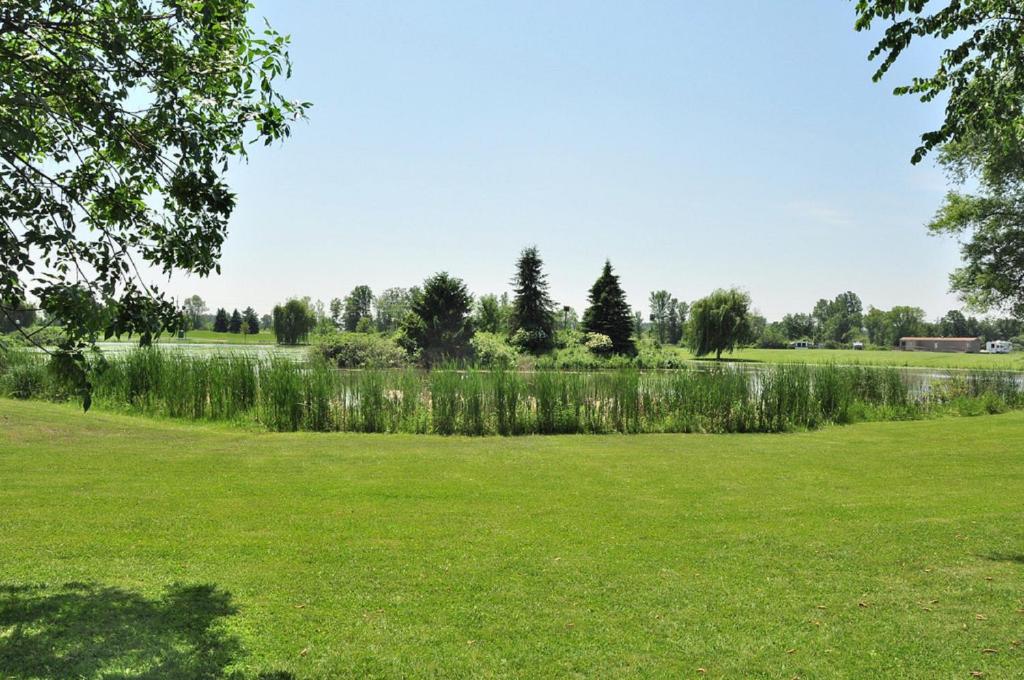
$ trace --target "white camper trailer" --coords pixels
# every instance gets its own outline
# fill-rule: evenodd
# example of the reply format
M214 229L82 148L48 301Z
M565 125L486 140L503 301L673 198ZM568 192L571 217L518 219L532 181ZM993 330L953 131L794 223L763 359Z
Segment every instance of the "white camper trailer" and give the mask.
M992 354L1004 354L1012 352L1012 343L1004 340L997 340L995 341L990 341L986 342L986 352Z

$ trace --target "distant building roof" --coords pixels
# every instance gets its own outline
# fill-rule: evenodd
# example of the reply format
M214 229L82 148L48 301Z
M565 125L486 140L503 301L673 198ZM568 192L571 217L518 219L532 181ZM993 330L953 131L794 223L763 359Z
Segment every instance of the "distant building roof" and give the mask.
M900 340L915 340L938 341L942 340L967 341L971 341L980 340L980 337L973 336L971 337L938 337L916 336L905 336L900 338Z

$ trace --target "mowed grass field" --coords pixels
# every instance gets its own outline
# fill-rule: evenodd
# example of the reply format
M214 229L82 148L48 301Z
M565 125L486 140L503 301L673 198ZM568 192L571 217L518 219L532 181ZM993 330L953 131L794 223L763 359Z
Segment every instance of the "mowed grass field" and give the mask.
M271 330L261 330L258 334L220 333L209 330L193 330L186 333L185 337L181 339L167 335L161 337L159 342L168 343L179 343L184 342L199 343L273 345L277 343L275 333Z
M724 354L722 358L726 361L777 363L846 364L909 367L1013 370L1024 370L1024 352L1015 352L1007 354L971 354L932 352L916 352L843 349L839 350L821 349L794 350L790 349L764 349L751 348L738 350L731 354ZM689 352L679 350L687 358L693 358Z
M899 423L868 424L790 435L653 435L466 439L429 436L269 434L80 411L70 406L0 399L0 678L195 677L278 678L393 677L937 678L1020 677L1024 652L1024 413Z
M273 345L277 344L276 336L272 330L261 330L258 334L222 333L209 330L191 330L186 332L184 338L178 338L175 334L164 333L155 341L160 344L185 344L189 343L208 344L253 345ZM107 344L118 342L138 345L138 338L125 336L118 339L111 339Z

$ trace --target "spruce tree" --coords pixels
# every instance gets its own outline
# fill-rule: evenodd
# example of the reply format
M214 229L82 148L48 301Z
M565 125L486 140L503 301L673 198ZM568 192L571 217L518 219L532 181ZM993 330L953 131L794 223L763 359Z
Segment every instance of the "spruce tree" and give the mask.
M216 332L223 333L228 331L228 325L229 323L228 316L224 308L219 308L216 313L213 329Z
M634 316L619 282L618 276L613 273L610 261L606 260L602 273L591 289L589 295L589 306L583 316L583 328L586 332L601 333L612 340L612 353L623 354L634 354L636 350L632 337L634 326Z
M242 329L242 316L236 308L230 318L228 329L230 333L241 333Z
M255 311L252 307L247 307L242 314L244 326L243 330L247 334L258 334L260 330L260 321Z
M517 345L531 354L539 355L554 348L554 324L553 303L548 292L547 276L542 272L543 263L536 247L530 247L523 250L517 263L517 271L513 283L515 290L511 320L511 330Z

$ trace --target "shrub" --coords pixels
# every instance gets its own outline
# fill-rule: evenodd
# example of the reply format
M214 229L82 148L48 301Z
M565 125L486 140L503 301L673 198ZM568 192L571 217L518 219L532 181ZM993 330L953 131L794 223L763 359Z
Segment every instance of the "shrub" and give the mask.
M517 364L519 355L500 335L484 332L477 332L471 341L475 362L478 366L488 368L514 368Z
M396 368L405 366L408 360L408 355L396 342L388 337L369 333L349 332L339 332L318 337L312 351L316 356L324 358L339 368Z
M586 349L595 354L602 355L607 355L611 354L613 347L613 343L610 337L604 334L595 332L589 332L584 335L583 344Z

